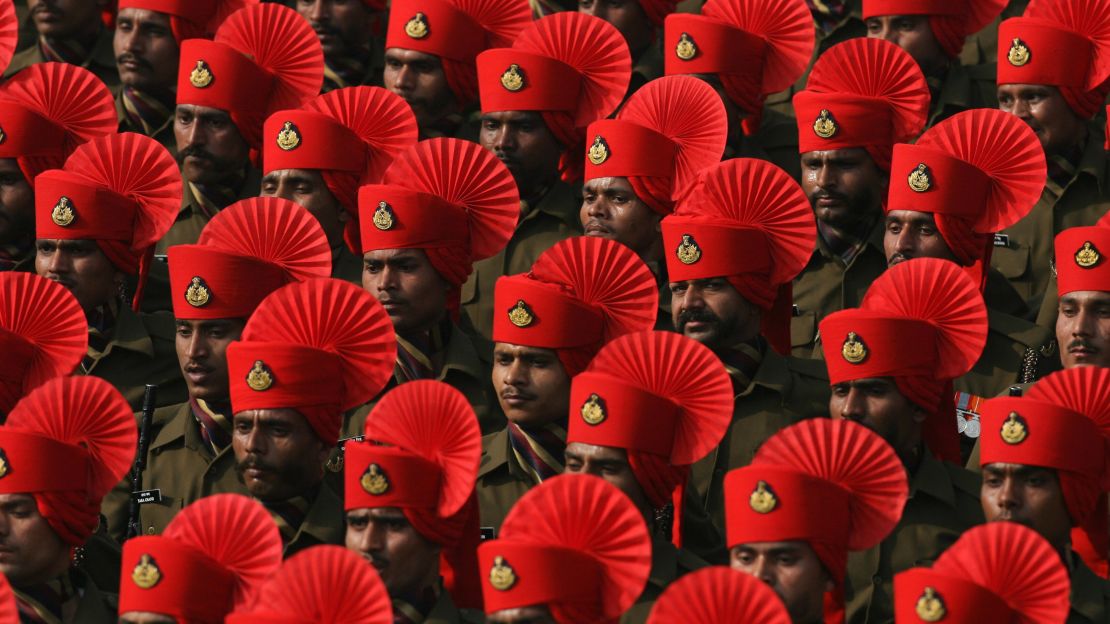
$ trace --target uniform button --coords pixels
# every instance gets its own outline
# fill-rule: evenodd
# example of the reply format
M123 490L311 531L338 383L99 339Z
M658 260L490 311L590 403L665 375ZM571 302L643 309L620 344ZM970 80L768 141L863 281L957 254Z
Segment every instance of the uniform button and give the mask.
M880 576L876 575L874 575L872 580L875 585L881 585L883 581L883 580Z
M150 535L154 535L155 533L155 529L152 525L148 527L147 534Z

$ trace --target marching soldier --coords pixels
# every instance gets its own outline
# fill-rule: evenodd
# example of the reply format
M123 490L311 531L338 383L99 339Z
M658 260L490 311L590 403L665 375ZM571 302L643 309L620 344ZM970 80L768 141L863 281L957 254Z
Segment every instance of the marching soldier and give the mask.
M299 0L288 3L310 24L322 47L325 64L323 69L324 79L321 93L352 86L369 85L380 85L383 68L381 30L386 3L379 0Z
M600 18L612 24L623 36L631 54L632 70L628 91L629 97L646 84L664 75L664 61L661 47L662 31L666 17L676 11L677 0L635 0L617 3L603 0L583 0L578 3L578 12Z
M87 69L109 88L115 88L119 82L112 44L113 32L102 19L103 2L96 0L80 0L73 2L60 3L47 0L28 0L27 6L37 35L35 42L12 57L3 75L6 79L33 65L46 62L60 62Z
M1105 312L1110 306L1110 264L1105 261L1103 254L1110 249L1110 217L1104 216L1095 226L1070 228L1057 235L1055 241L1055 266L1057 277L1059 309L1055 327L1056 338L1063 367L1090 366L1110 367L1110 317Z

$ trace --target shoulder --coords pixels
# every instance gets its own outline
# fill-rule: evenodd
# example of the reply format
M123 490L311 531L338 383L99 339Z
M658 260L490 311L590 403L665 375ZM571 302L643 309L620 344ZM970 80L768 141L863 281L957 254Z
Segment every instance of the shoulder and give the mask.
M507 429L502 429L498 431L482 437L482 451L478 473L478 478L480 479L503 465L507 462L507 457L506 448L508 444L507 437Z
M788 356L786 359L788 368L792 375L796 378L809 383L822 382L827 389L829 379L827 367L823 360L808 358L799 358Z
M953 464L949 462L941 462L952 483L955 492L958 498L965 498L969 497L974 500L975 505L979 505L981 482L981 475L962 467Z
M171 341L176 341L176 326L175 319L172 313L167 311L157 311L155 312L145 312L140 315L144 326L152 339L156 340Z

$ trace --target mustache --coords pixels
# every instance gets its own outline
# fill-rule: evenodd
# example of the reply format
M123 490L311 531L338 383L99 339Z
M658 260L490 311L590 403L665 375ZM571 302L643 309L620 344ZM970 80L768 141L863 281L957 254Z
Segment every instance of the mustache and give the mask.
M690 322L719 323L720 319L714 314L708 310L703 309L697 310L684 310L680 312L677 319L678 331L681 332L686 324Z
M247 469L258 469L270 472L276 472L276 468L255 458L249 456L244 460L236 464L236 472L241 476Z
M145 68L152 68L152 65L148 61L133 54L124 52L126 53L118 55L116 59L117 65L126 62L133 62Z
M1068 343L1067 349L1070 350L1074 348L1081 348L1086 349L1092 351L1099 351L1096 347L1088 341L1081 339L1074 339Z

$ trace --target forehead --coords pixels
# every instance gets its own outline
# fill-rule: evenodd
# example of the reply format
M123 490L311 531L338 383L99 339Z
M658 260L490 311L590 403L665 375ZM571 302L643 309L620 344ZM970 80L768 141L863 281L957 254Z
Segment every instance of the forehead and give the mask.
M268 409L248 410L236 413L234 417L234 421L252 421L256 420L270 424L287 424L291 425L302 424L307 424L305 418L297 410L290 408L272 408Z
M1004 93L1013 96L1024 96L1041 95L1041 96L1058 94L1060 92L1055 87L1048 85L1013 83L1011 84L999 84L997 87L998 93Z
M935 223L935 217L933 213L907 210L894 210L888 212L886 218L889 221L901 222L924 223L930 224Z
M566 453L580 459L596 461L627 461L627 450L620 448L588 444L580 442L569 442L566 448Z
M818 150L807 152L802 154L802 158L808 161L835 162L860 162L871 157L864 148L843 148L832 150Z
M405 519L406 517L401 509L396 507L376 507L372 508L363 508L353 509L347 512L348 517L363 519L386 520L392 520Z
M41 238L36 240L41 243L51 244L58 247L83 250L96 249L96 241L87 239L49 239Z
M1110 305L1110 291L1074 291L1068 293L1061 297L1061 302L1070 305Z
M379 249L366 252L363 257L365 261L394 262L398 262L407 260L414 261L427 261L427 256L424 250L420 249L409 249Z
M266 174L263 179L267 181L304 180L323 183L323 178L321 172L317 170L307 169L285 169L272 171Z
M740 544L737 548L758 553L787 552L812 552L812 549L808 543L803 541L783 541L779 542L755 542Z
M890 377L876 377L872 378L863 378L841 382L833 385L840 386L847 386L865 388L896 388L895 381Z
M158 11L136 8L121 8L118 13L118 20L126 20L136 24L142 24L144 23L169 27L170 23L169 15Z
M388 48L385 53L385 57L390 60L406 64L425 63L438 65L441 59L435 55L410 49L398 48Z
M496 342L494 348L495 353L517 357L539 357L543 356L556 357L556 352L552 349L533 347L502 342Z
M216 120L221 119L227 120L231 118L228 112L217 108L191 104L178 104L175 111L179 114L184 113L199 117Z
M482 115L482 119L497 121L503 123L542 123L542 117L540 113L535 111L500 111L496 112L489 112Z
M1026 476L1030 474L1045 472L1043 473L1055 474L1055 470L1046 467L1034 466L1012 463L996 462L982 466L983 471L996 474Z
M0 506L5 505L13 505L25 503L34 503L34 497L29 494L0 494Z
M205 319L201 320L187 319L176 319L176 325L180 327L186 327L195 331L218 329L225 329L229 330L237 327L242 328L245 324L245 319Z
M630 183L626 177L601 177L586 181L583 187L584 191L599 193L609 190L614 191L626 191L630 192L633 190Z

